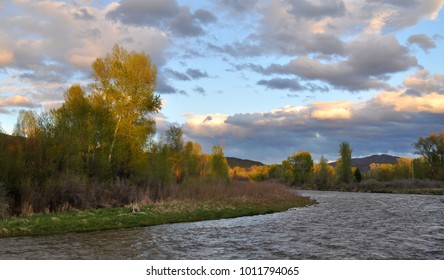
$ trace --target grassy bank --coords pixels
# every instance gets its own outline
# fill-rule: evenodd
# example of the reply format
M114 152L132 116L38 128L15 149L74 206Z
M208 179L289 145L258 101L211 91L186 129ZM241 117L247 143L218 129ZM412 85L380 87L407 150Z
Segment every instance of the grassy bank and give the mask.
M306 189L317 190L334 191L357 192L384 193L403 194L433 195L444 195L444 181L420 180L396 180L384 182L385 181L378 181L373 179L369 179L361 182L362 183L342 184L326 187L321 189L315 185L310 185L296 186L295 189Z
M279 185L269 184L258 184L253 186L247 185L227 186L225 191L220 188L215 188L211 192L209 187L205 189L195 188L192 192L200 194L194 194L195 199L187 199L187 192L180 192L182 197L160 202L141 205L130 205L126 207L95 209L79 211L70 211L46 214L38 214L25 217L13 217L0 221L0 237L47 235L74 232L85 232L124 228L148 226L163 224L219 219L253 215L265 214L287 210L291 208L311 205L316 202L308 198L302 197L290 192ZM215 192L221 192L217 198Z

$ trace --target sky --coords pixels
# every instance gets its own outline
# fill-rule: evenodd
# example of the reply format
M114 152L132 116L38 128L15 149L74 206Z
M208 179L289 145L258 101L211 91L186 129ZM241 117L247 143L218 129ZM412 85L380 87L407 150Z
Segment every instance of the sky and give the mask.
M172 125L181 126L186 141L198 141L208 153L213 145L223 145L226 155L278 164L294 152L309 150L316 162L322 155L330 161L338 158L339 145L343 140L350 143L354 157L385 153L408 157L415 156L412 144L420 137L444 130L444 23L443 0L313 0L213 0L209 1L147 0L96 1L92 0L52 1L0 0L0 124L4 131L11 133L20 110L47 111L62 105L65 91L73 84L80 84L88 91L90 67L93 61L109 52L116 43L131 51L143 51L151 57L158 70L157 94L163 99L163 109L152 117L156 120L158 134Z

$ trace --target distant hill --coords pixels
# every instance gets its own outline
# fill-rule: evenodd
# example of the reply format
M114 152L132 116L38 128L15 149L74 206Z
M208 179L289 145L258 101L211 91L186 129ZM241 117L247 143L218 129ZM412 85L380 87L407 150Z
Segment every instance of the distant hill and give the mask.
M231 168L237 167L246 168L250 168L253 166L263 166L264 164L260 162L256 161L249 160L245 159L241 159L233 157L226 157L228 164L230 167Z
M382 155L372 155L367 157L359 158L352 158L352 166L359 167L360 171L364 172L369 170L372 163L383 164L396 164L399 157L397 157L385 154L380 154ZM336 162L333 162L329 164L334 167L336 166Z

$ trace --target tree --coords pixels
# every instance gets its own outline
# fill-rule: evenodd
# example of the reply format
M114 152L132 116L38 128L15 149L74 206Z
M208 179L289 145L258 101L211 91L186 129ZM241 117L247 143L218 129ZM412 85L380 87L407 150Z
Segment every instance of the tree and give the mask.
M306 151L301 151L294 154L287 159L290 165L291 170L292 174L292 178L291 183L296 185L296 183L303 184L308 183L312 175L313 171L313 161L310 152Z
M96 95L103 99L104 104L111 114L113 121L113 132L111 138L111 142L108 153L108 164L112 164L118 146L125 151L118 155L122 158L118 164L128 164L134 154L141 151L146 143L149 135L154 132L154 122L147 114L158 112L161 108L161 100L159 96L154 94L156 86L157 78L156 67L152 64L149 56L144 53L130 52L127 51L119 45L115 45L110 53L103 58L98 58L92 65L92 73L91 77L93 81L90 85L93 91L93 95Z
M165 145L167 149L169 154L169 158L172 164L173 172L176 179L176 183L180 183L183 178L183 162L184 154L183 133L181 127L171 126L165 133Z
M413 144L416 150L416 154L423 156L428 162L430 167L430 177L438 179L444 179L444 130L440 133L431 133L427 138L420 137L418 141Z
M362 175L359 168L356 167L354 171L353 170L353 175L356 181L356 182L360 183L362 180Z
M395 166L395 178L398 179L406 179L413 178L413 160L409 158L399 158L397 159L397 163Z
M190 141L185 144L184 148L183 157L183 161L184 177L187 178L197 177L204 173L202 169L201 171L202 154L202 148L199 143Z
M32 111L30 111L20 110L16 125L15 126L13 133L14 136L18 136L30 138L31 137L35 137L37 134L37 120L38 116Z
M224 181L229 181L229 166L223 152L223 148L220 146L213 146L212 151L210 163L211 169L211 175L215 178Z
M93 112L91 104L82 88L78 85L72 85L65 93L65 102L59 109L52 112L55 119L55 126L56 136L58 143L63 148L57 153L63 153L66 161L70 163L70 167L75 171L87 174L90 169L91 160L96 146L94 142Z
M348 142L343 141L340 145L339 154L340 154L340 158L337 162L336 169L337 170L338 182L348 184L352 182L352 166L351 159L352 151Z
M326 159L322 156L321 157L319 164L315 165L314 170L314 176L315 174L314 180L315 184L320 188L318 189L324 189L328 188L331 184L334 170L333 167L329 166Z

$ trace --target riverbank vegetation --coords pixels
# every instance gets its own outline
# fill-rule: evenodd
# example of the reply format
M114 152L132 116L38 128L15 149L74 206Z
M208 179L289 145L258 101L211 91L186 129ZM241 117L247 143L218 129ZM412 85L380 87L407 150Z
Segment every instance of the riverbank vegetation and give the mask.
M186 187L176 186L169 189L169 198L153 203L133 203L120 207L80 210L72 209L68 211L57 212L46 214L38 214L21 217L13 217L0 221L0 237L43 235L73 232L84 232L155 225L171 223L187 222L218 219L273 213L287 210L291 208L312 205L315 201L289 192L287 188L281 184L236 182L229 185L223 183L207 182L203 185L195 184Z

